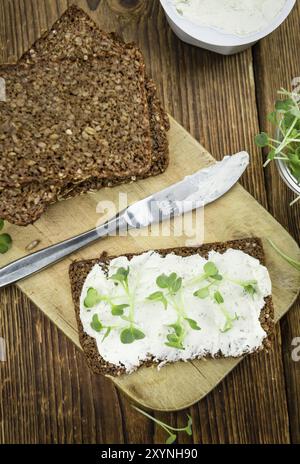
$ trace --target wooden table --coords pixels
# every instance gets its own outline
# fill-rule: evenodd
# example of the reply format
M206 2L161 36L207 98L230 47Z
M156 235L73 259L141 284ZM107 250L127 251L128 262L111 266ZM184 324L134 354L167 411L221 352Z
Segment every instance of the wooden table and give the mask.
M274 165L263 170L261 153L255 148L254 135L261 130L269 129L266 119L280 87L291 87L291 79L300 75L299 39L300 1L288 20L273 34L245 52L231 57L224 57L183 44L172 34L157 0L82 0L77 3L100 20L104 30L117 30L127 41L134 40L143 51L149 72L157 82L160 96L167 110L217 158L246 148L252 155L252 165L242 182L248 191L282 223L299 243L300 203L292 208L287 205L294 197L280 179ZM87 368L82 353L19 291L13 287L0 291L0 336L6 340L7 362L0 362L0 443L162 443L165 438L164 432L132 409L130 403L104 378L92 375ZM188 411L172 414L153 413L157 417L175 426L185 425L187 412L193 416L193 437L179 436L179 443L300 443L300 362L295 363L291 356L293 338L300 335L300 310L299 301L277 327L271 353L245 359L212 393ZM73 2L66 0L0 0L0 62L14 62L34 41Z

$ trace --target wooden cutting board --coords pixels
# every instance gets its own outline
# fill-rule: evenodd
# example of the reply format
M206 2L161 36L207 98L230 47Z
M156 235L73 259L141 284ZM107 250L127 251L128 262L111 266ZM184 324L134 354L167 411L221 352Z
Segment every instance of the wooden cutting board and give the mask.
M5 230L13 236L14 246L10 252L0 257L1 266L26 254L26 246L34 240L41 240L36 250L58 242L95 226L101 217L96 208L99 201L114 201L118 208L119 192L127 194L130 203L162 189L203 167L215 162L210 154L177 123L171 119L171 128L169 136L171 161L167 172L160 176L92 194L84 195L52 206L49 210L35 225L24 228L8 225ZM259 235L263 240L266 254L267 266L271 275L275 308L275 316L277 321L286 313L296 299L300 286L300 274L279 257L269 245L267 238L271 238L286 253L300 259L298 246L284 228L249 194L240 185L236 185L230 192L216 202L206 207L204 214L204 242L221 241ZM104 239L46 270L20 283L19 288L75 343L79 346L78 336L68 277L68 267L72 260L97 257L104 249L110 254L116 255L156 248L183 246L191 239L188 235L164 237L158 225L151 228L151 235L119 237L111 237ZM130 375L111 379L115 384L133 400L148 408L167 411L183 409L198 401L212 389L239 363L241 359L219 359L217 360L200 360L166 366L159 371L156 367L144 368Z

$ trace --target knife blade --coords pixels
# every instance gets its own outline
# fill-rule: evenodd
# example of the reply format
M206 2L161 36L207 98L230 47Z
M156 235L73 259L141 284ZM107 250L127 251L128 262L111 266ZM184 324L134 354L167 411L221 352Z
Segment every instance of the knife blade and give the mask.
M234 155L224 157L223 160L204 168L163 190L147 197L133 204L122 211L102 225L76 236L28 255L11 263L0 269L0 288L18 281L44 269L97 240L117 231L135 228L142 228L188 212L217 200L233 187L242 175L249 163L249 156L247 152L241 152Z

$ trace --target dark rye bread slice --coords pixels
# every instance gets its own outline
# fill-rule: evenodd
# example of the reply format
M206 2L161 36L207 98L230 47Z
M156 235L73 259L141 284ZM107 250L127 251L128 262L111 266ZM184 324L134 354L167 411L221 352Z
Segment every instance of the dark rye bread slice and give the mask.
M106 375L117 376L125 373L125 369L114 365L105 361L99 354L95 340L84 332L80 317L80 296L86 277L94 265L98 263L108 264L114 257L109 257L104 253L97 259L73 262L70 266L69 273L71 285L71 289L75 310L77 320L80 342L89 366L94 373ZM240 250L259 260L261 264L265 265L265 256L262 241L258 238L244 238L246 239L228 241L223 243L211 243L196 247L187 247L157 250L161 255L165 256L170 253L174 253L180 256L188 256L198 254L204 257L208 256L209 251L213 250L222 253L231 248ZM265 299L265 305L261 312L260 319L261 326L267 334L267 338L264 340L263 345L259 351L264 348L270 348L271 341L271 337L274 327L274 309L271 295ZM141 364L144 365L152 365L157 363L151 360ZM138 254L125 254L130 259Z
M170 125L168 115L162 107L156 95L156 87L154 83L151 79L147 79L146 84L148 103L150 110L149 114L150 120L150 125L152 137L152 154L150 170L144 174L136 176L126 177L122 179L103 179L91 178L83 182L76 185L66 185L61 191L59 195L61 199L72 197L77 194L80 194L88 192L97 191L104 187L111 187L130 182L143 179L161 174L167 169L169 162L169 152L167 132L170 128Z
M65 12L54 24L49 31L45 32L42 37L38 39L28 52L24 54L22 60L33 63L46 59L46 60L59 61L67 59L78 60L88 60L94 57L100 56L107 51L118 54L124 48L124 42L119 39L115 34L106 33L100 30L97 24L80 8L75 5L71 5ZM133 48L137 48L132 44L126 44L126 47ZM112 49L112 40L113 38L114 44Z
M7 98L6 102L0 102L0 147L2 158L0 169L0 186L18 186L34 181L42 183L59 183L83 180L93 175L99 178L120 177L142 174L149 169L151 161L151 151L150 128L145 84L144 65L141 53L137 49L130 48L117 55L107 53L101 57L87 61L40 62L34 66L22 64L2 69L0 75L5 79Z
M56 185L44 187L37 183L32 183L21 188L16 188L4 189L0 194L0 217L20 226L25 226L34 222L40 217L50 204L54 203L60 199L66 199L85 192L90 191L98 190L103 187L112 187L122 183L133 181L135 178L131 178L100 180L93 178L78 184L71 183L61 187ZM156 175L164 172L168 165L169 160L168 149L167 130L169 130L169 120L156 95L156 87L152 80L147 79L146 83L147 97L148 102L152 144L152 163L149 171L142 176L137 176L136 180L147 177Z

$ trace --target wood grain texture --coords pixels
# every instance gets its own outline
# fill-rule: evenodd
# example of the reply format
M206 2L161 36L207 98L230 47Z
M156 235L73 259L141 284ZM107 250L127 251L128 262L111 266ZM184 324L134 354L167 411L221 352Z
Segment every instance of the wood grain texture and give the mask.
M300 83L300 57L299 53L300 41L299 31L300 21L300 3L296 2L294 11L278 31L259 43L253 50L257 99L259 118L261 130L272 131L272 126L267 123L267 113L273 110L274 101L278 98L276 91L282 87L290 90ZM291 341L300 335L300 300L287 315L282 323L282 348L287 396L290 421L290 431L293 442L300 443L300 403L294 399L300 397L300 366L291 359ZM294 237L300 243L300 203L292 207L286 206L294 199L294 195L283 182L277 172L275 166L271 164L266 170L265 176L269 207L271 212Z
M259 84L262 91L275 92L277 85L265 81L275 69L265 68L265 80L262 84L257 77L257 56L249 51L234 57L221 57L183 44L177 40L168 27L157 1L149 2L108 2L102 1L97 11L91 14L101 16L104 28L121 32L126 39L136 40L145 54L148 66L159 84L160 94L168 110L205 146L217 157L244 147L255 153L255 160L243 183L263 204L267 205L267 197L259 155L253 145L253 136L259 127L257 107L260 111L262 121L267 110L265 102L256 107L255 96ZM202 443L235 442L289 442L290 438L283 363L290 354L289 347L284 358L280 357L281 343L280 332L278 328L274 349L271 354L245 360L215 391L191 410L194 421L194 441ZM1 365L1 387L5 384L9 393L4 397L4 388L1 389L1 404L5 405L6 417L14 417L24 411L23 419L15 423L15 433L10 431L10 424L1 410L1 442L37 441L50 443L55 429L57 442L64 442L65 436L56 416L59 405L51 403L57 389L50 390L45 378L38 388L48 408L52 408L52 422L46 421L40 431L35 418L39 413L38 407L34 407L28 413L26 397L39 395L29 382L22 382L23 393L16 412L13 384L22 384L19 364L11 360L12 369L3 382L3 370ZM0 28L2 61L13 60L22 52L22 48L53 22L66 6L65 1L40 0L24 1L0 0ZM74 348L56 328L26 300L22 299L22 307L18 306L17 298L22 297L11 288L0 293L9 315L5 320L6 331L10 328L13 332L7 339L8 346L14 346L15 335L20 340L20 332L31 333L34 322L33 313L44 329L38 332L42 344L53 348L54 339L58 340L57 356L69 361L70 372L78 369L72 353ZM92 404L90 417L97 417L97 430L104 428L114 429L115 425L112 421L105 422L105 415L101 409L93 404L97 389L91 387L87 370L83 370L81 382L73 385L73 397L68 399L72 412L70 419L71 428L77 430L84 429L89 437L104 442L109 440L108 435L90 434L89 424L83 424L74 399L82 394L85 408ZM125 441L160 442L163 438L161 432L131 411L127 401L122 398L122 424L126 425L114 439L119 442ZM297 48L292 54L287 50L297 38L300 13L294 10L289 28L282 27L271 36L273 41L277 36L277 60L284 63L287 58L297 66ZM290 378L288 385L291 424L298 425L295 413L299 412L299 394L295 395L300 376L294 369L294 376ZM26 338L16 349L26 358L31 371L42 368L29 353L35 352L34 341ZM283 186L278 183L278 203L285 223L287 210ZM175 424L184 422L184 413L161 416ZM105 394L105 405L118 402L110 389ZM16 319L11 323L11 313L17 314L19 310L26 315L20 325ZM26 16L22 16L22 26L17 20L17 10L23 5ZM65 372L57 372L59 383L65 386ZM292 326L294 333L299 333L299 320ZM82 436L77 435L72 437L73 442L83 442ZM290 430L293 441L298 441L297 431ZM253 51L259 56L262 41ZM1 310L1 329L3 333L4 318ZM124 3L134 5L131 9L125 8ZM81 354L76 351L76 359L82 359ZM82 5L88 11L88 5L83 0ZM282 53L283 48L288 51L288 57ZM101 386L105 379L97 379ZM54 374L49 366L48 375ZM245 385L250 381L251 387Z

